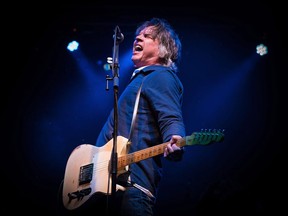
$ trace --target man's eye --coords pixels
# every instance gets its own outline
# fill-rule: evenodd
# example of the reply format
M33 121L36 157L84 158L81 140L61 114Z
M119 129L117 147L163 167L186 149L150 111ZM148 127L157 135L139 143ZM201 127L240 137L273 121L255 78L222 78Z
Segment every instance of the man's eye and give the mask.
M153 39L152 35L150 34L145 34L144 37L147 38Z

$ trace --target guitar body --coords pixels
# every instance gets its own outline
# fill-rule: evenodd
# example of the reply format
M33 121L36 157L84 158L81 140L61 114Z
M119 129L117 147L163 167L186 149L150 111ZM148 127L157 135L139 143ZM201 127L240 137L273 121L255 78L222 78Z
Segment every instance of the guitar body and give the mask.
M65 171L62 194L62 198L64 207L69 210L72 210L77 208L90 199L90 197L96 193L110 195L112 190L111 185L110 173L109 169L110 163L110 159L113 146L113 139L101 147L97 147L93 145L89 144L82 144L75 148L70 155L68 159ZM126 144L128 140L124 137L118 136L117 139L117 154L120 155L126 154ZM120 185L116 185L116 190L123 189Z

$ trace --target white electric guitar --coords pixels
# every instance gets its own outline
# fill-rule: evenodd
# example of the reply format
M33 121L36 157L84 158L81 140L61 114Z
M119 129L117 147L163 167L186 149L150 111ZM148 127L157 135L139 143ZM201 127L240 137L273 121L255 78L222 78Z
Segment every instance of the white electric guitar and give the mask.
M113 144L113 139L101 147L97 147L91 144L82 144L76 147L69 156L67 163L63 182L62 199L64 207L68 210L73 210L79 207L91 198L90 197L96 193L100 193L108 195L111 195L110 166L110 161ZM128 139L119 135L117 138L117 150L118 158L117 165L118 177L121 173L126 172L126 166L140 161L149 158L162 154L168 142L151 147L128 154L126 154L126 146ZM215 142L221 142L224 138L223 130L217 130L203 130L200 132L195 132L191 135L183 138L176 143L177 146L182 147L186 145L206 145ZM117 190L123 186L117 185Z

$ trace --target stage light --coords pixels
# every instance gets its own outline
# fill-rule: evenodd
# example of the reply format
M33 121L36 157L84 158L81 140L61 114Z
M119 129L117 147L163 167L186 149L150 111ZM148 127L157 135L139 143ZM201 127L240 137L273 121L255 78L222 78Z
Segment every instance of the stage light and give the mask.
M67 47L68 50L72 52L78 49L79 45L80 44L76 41L73 41L69 43Z
M267 46L264 45L264 44L260 44L256 46L256 53L260 55L261 56L262 56L268 53L268 50Z

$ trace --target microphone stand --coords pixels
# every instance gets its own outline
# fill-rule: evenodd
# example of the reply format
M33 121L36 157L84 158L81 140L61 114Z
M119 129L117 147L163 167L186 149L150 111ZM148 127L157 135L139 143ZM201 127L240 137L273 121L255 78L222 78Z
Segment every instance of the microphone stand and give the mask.
M113 78L107 77L105 78L108 80L113 80L114 98L114 118L113 139L113 144L110 163L111 167L110 168L112 184L111 192L112 196L112 202L114 206L114 204L116 188L117 172L118 160L117 147L118 125L118 99L119 77L119 63L118 59L119 51L119 44L123 41L124 37L120 30L118 26L116 26L115 31L114 38L113 55L111 67Z

